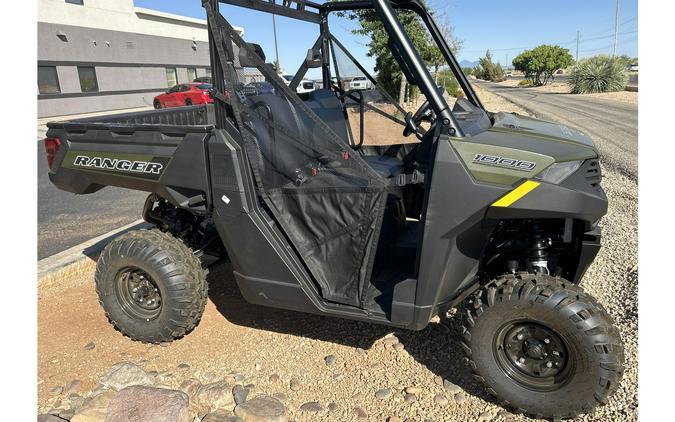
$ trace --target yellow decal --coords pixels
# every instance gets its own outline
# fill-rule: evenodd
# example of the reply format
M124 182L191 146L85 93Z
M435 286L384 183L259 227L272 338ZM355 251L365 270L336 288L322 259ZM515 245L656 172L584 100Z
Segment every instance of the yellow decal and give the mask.
M497 207L507 207L511 205L526 195L540 185L540 183L529 180L527 180L504 196L499 199L492 204L492 206Z

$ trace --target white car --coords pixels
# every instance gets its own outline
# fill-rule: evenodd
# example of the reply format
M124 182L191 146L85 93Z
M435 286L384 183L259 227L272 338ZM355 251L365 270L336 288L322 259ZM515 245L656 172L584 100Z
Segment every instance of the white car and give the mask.
M314 81L308 80L301 80L296 89L296 92L299 94L307 93L315 90L316 88L316 84Z
M365 77L354 77L350 82L349 86L351 90L363 90L370 89L371 87L371 82Z

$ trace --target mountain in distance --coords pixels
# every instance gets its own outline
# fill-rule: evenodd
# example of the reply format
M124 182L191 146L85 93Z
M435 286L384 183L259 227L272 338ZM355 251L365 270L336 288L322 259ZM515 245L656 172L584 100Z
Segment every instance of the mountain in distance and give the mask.
M470 68L474 68L475 67L479 64L479 61L470 61L465 59L460 61L459 64L461 68L466 68L466 67Z

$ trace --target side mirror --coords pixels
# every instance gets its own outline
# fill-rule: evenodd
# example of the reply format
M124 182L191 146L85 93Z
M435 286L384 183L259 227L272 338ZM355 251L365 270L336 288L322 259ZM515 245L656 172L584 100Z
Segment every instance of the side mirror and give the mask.
M305 61L305 65L309 68L317 68L322 66L322 60L321 53L319 49L308 49L307 54Z

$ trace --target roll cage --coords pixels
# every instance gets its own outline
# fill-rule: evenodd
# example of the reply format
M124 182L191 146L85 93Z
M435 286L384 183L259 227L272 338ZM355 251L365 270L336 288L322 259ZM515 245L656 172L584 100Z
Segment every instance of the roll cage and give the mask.
M389 37L389 45L395 58L410 84L418 86L427 99L431 108L451 136L463 138L464 134L447 103L438 90L428 69L395 14L395 9L409 10L415 13L421 18L467 98L474 106L485 109L460 67L432 16L419 0L362 0L332 1L323 3L301 0L201 0L205 8L219 14L219 3L226 4L318 24L320 28L320 35L311 50L322 49L321 62L323 88L327 89L331 87L329 41L340 42L331 35L328 25L329 13L359 10L374 10L380 18ZM211 29L209 35L210 50L215 89L219 92L225 92L224 72L218 47ZM216 123L219 128L225 127L226 106L216 101ZM308 69L306 62L300 66L289 86L294 89L303 78ZM371 81L375 83L371 75L352 58L354 62ZM209 25L216 21L209 19Z

